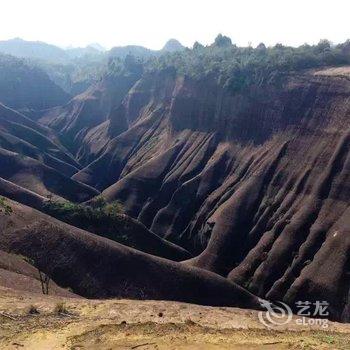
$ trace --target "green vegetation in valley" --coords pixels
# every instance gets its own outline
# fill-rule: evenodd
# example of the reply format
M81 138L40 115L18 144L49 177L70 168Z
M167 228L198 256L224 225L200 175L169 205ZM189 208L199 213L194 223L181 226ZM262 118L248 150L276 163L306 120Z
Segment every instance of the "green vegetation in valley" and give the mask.
M94 223L100 220L105 220L109 219L118 218L123 212L123 208L121 204L116 201L108 204L102 196L98 196L97 198L88 205L81 204L77 204L72 202L66 201L65 202L55 201L51 199L45 204L45 211L54 215L65 221L78 221L82 223L88 225L88 221Z
M8 203L7 205L6 198L0 196L0 212L6 213L4 214L7 215L11 215L12 211L13 212L12 208Z
M134 228L130 221L131 219L124 214L123 206L117 201L108 204L102 196L98 196L87 205L83 204L78 204L67 201L64 202L52 200L53 199L48 200L44 206L44 211L48 214L60 220L72 225L97 234L104 237L111 239L130 246L137 246L133 241L134 233Z

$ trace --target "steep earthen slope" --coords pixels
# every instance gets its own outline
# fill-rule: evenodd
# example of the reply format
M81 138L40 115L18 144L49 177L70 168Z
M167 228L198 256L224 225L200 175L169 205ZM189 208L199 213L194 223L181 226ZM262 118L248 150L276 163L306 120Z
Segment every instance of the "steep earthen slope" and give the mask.
M0 148L0 178L10 181L18 185L45 197L50 195L56 195L65 199L78 202L84 202L99 194L99 192L93 188L72 179L64 175L58 171L32 158Z
M145 75L129 93L120 109L125 119L132 120L127 131L110 141L103 154L73 177L103 191L103 195L110 200L118 199L124 204L127 212L158 234L168 238L199 255L186 263L216 272L244 286L260 296L286 301L292 305L299 300L328 300L332 317L349 321L350 249L349 221L350 177L350 82L347 73L335 74L325 71L279 75L253 85L238 93L233 94L218 85L214 79L196 81L171 74Z
M85 92L75 97L64 106L54 108L43 112L39 119L41 123L47 125L58 132L63 143L68 149L76 155L78 161L86 164L95 158L111 138L126 130L128 126L126 121L122 119L118 119L118 108L123 98L139 77L139 74L126 74L128 75L107 76L102 80L88 88ZM111 116L118 121L111 124Z
M59 209L54 210L56 202L51 201L47 198L25 188L17 185L0 177L0 200L5 198L5 202L10 199L29 206L69 224L87 231L123 244L125 245L153 255L166 258L175 261L181 261L190 258L192 255L184 249L158 236L149 230L140 222L124 214L102 215L90 215L79 216L79 211L73 206L68 216L67 211L63 211ZM63 199L60 199L60 203L65 203ZM66 202L66 205L71 205Z
M42 293L42 284L40 280L40 275L38 270L26 261L25 262L24 257L19 256L0 251L0 284L1 288L6 288L16 290L16 291ZM49 281L49 291L51 295L55 295L67 297L74 297L75 295L67 290L59 287L52 281Z
M77 172L80 166L70 153L60 143L57 137L52 130L37 123L17 112L0 103L0 147L35 159L42 162L47 165L56 169L66 175L70 176Z
M45 204L48 198L40 195L36 193L18 185L10 181L4 179L0 177L0 196L6 198L11 199L18 202L39 210L43 210Z
M62 286L71 288L75 293L88 297L104 298L109 297L122 297L148 299L158 299L175 300L210 305L238 305L242 307L258 308L259 304L258 299L242 288L215 274L143 253L63 223L35 210L11 201L7 201L12 209L11 215L0 212L0 249L9 252L23 255L31 259L39 269L50 275L54 281Z

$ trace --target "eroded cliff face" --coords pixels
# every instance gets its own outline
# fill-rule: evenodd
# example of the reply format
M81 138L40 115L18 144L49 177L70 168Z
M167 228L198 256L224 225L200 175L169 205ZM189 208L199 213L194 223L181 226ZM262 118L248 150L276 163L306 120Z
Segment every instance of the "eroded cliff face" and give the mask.
M211 77L200 81L179 77L170 72L145 76L137 82L118 108L118 119L127 120L128 129L110 141L101 155L87 167L76 174L73 178L100 189L108 200L118 200L123 203L128 214L138 219L154 232L192 251L197 257L184 263L215 272L247 288L257 295L275 300L283 300L292 305L297 301L328 300L333 318L349 322L350 248L350 72L346 69L336 75L334 71L310 72L271 77L233 95Z
M77 160L82 164L89 164L92 160L96 158L113 136L116 136L128 129L128 122L121 113L119 109L121 102L130 89L140 77L138 74L128 74L130 75L108 76L90 87L86 91L70 100L66 105L42 111L38 119L41 123L50 127L58 133L63 144L75 155Z

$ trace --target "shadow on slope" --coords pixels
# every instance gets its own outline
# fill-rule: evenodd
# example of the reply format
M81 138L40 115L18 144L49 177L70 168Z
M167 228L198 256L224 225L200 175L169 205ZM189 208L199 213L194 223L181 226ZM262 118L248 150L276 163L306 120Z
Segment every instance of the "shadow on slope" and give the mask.
M126 245L150 254L178 261L190 258L191 254L181 247L176 245L161 238L149 230L140 222L114 210L113 205L106 213L104 210L96 209L86 206L63 201L59 202L55 202L17 185L0 177L0 195L29 206L47 214L60 220L98 235Z
M0 147L4 148L10 151L20 153L38 160L69 176L71 176L81 168L78 163L73 157L60 143L53 131L46 127L40 125L21 114L5 106L0 103Z
M42 293L42 286L40 279L39 270L34 267L21 256L10 254L0 250L0 286L16 290L29 292ZM51 280L49 283L49 294L68 297L76 296L68 290L61 288Z
M191 254L183 248L165 240L155 234L149 230L140 222L124 214L122 206L117 202L107 204L102 197L99 196L88 205L77 204L69 202L61 202L45 201L42 211L62 221L74 226L123 244L150 254L176 261L184 260L190 258Z
M91 187L88 186L63 175L55 169L49 167L38 161L28 157L12 152L0 148L0 177L10 181L22 187L26 188L43 196L47 196L53 194L72 201L83 202L99 194L99 192Z
M76 293L86 297L97 298L120 297L143 299L156 299L173 300L208 305L216 305L237 306L251 308L259 308L259 303L257 298L242 288L215 274L196 268L190 267L165 259L152 256L124 246L107 239L99 237L77 228L70 226L28 207L9 201L12 209L11 215L0 214L0 229L2 233L0 240L0 248L6 251L24 255L33 260L36 266L46 273L61 286L69 287Z

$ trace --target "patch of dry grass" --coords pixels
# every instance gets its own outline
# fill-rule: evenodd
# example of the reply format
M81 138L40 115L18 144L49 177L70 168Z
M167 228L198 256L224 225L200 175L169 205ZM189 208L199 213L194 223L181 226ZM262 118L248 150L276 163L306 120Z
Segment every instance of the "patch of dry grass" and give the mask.
M112 349L167 350L171 349L188 350L250 350L266 349L281 350L290 349L299 350L349 349L350 337L350 326L330 322L330 329L325 331L316 327L311 329L285 328L278 330L265 329L258 321L256 311L233 308L217 308L181 303L161 301L113 300L95 300L73 299L35 294L11 293L7 290L0 294L0 308L12 315L14 319L2 318L0 325L0 333L4 335L0 341L0 349L13 349L13 343L21 344L21 348L38 350L43 349ZM27 311L34 305L41 313L34 315Z
M91 349L97 346L102 349L106 348L117 348L122 345L131 347L144 344L149 349L210 349L214 348L227 349L257 349L266 348L279 350L280 349L340 349L344 350L348 348L350 337L346 335L333 332L310 332L274 331L258 329L240 330L220 330L201 326L191 321L180 324L169 323L165 324L159 324L151 322L134 324L130 324L124 323L116 325L102 325L79 335L70 338L71 348L91 346Z

